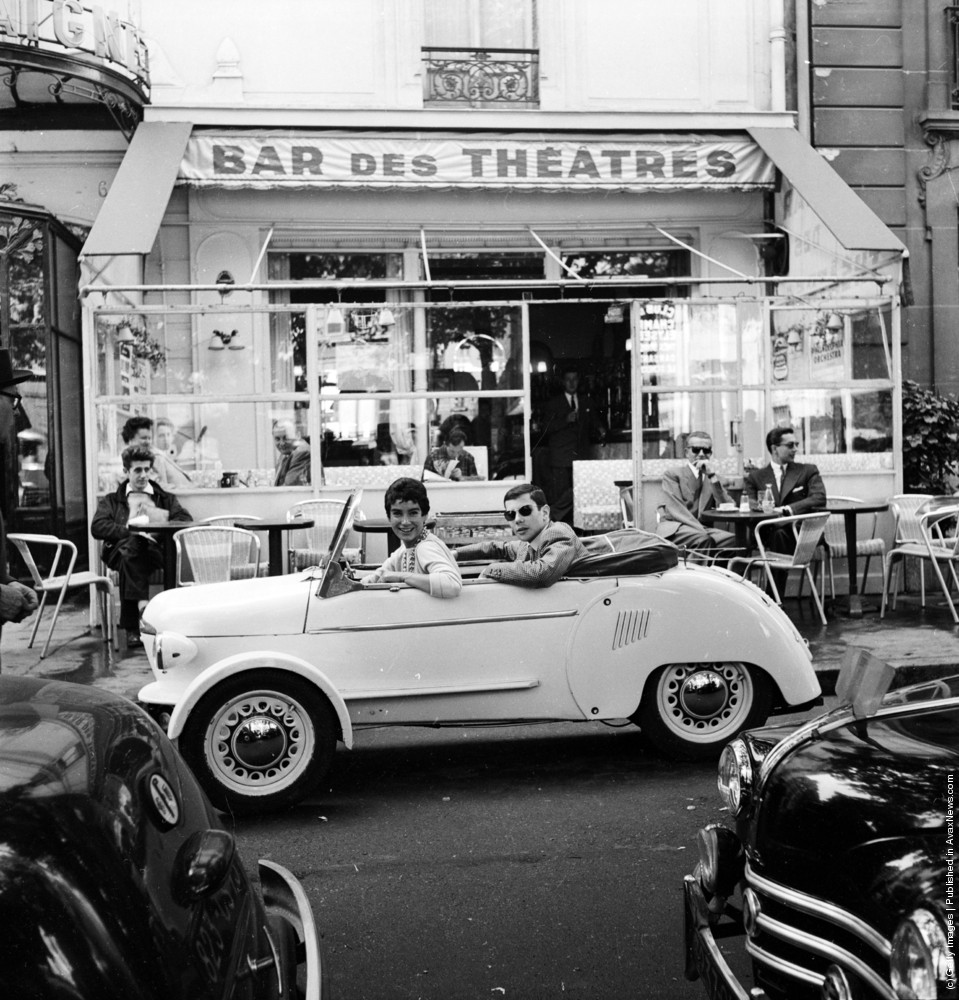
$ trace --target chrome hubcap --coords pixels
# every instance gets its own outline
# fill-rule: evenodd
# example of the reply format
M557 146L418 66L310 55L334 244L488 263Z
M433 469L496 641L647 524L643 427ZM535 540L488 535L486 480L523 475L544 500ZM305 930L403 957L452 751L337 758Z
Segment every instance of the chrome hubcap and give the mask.
M212 770L223 783L248 793L261 789L272 792L277 791L294 781L311 758L314 744L313 726L304 708L296 700L278 692L256 691L236 697L221 707L210 723L207 733L207 756Z
M713 670L699 670L683 679L677 696L681 707L690 715L699 719L710 719L722 710L729 700L730 696L729 686L725 677Z

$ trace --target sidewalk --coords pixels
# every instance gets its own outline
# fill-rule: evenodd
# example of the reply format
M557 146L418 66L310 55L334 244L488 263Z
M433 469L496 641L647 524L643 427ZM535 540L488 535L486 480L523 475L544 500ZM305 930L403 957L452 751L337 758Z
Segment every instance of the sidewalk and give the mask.
M902 674L899 684L959 670L959 628L955 627L941 597L929 594L927 610L920 610L918 595L900 596L897 610L880 621L878 611L868 611L860 620L828 614L829 624L822 626L810 601L787 600L785 609L811 647L813 661L825 693L831 693L847 646L864 647L896 667ZM116 653L100 641L99 629L90 630L86 594L77 594L63 605L47 658L39 659L51 612L46 612L33 649L27 649L32 623L7 624L3 627L0 660L4 674L55 678L94 685L134 699L138 690L152 679L143 649Z

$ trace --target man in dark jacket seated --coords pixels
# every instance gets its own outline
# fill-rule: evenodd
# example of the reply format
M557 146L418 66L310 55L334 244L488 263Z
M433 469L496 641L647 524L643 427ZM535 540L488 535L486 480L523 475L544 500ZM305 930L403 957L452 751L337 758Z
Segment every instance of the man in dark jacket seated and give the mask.
M130 525L143 525L173 521L191 522L191 515L180 504L176 497L151 480L154 458L152 448L135 444L123 449L122 460L128 479L100 500L91 527L93 537L104 541L102 557L108 567L118 572L121 601L119 627L127 630L127 645L142 645L139 635L139 616L149 597L149 583L151 575L163 566L162 549L155 538L147 534L131 531Z

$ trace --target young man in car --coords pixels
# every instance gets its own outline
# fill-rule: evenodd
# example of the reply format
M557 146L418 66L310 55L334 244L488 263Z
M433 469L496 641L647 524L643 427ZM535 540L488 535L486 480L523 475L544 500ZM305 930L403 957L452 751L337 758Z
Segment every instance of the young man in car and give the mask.
M546 496L540 488L529 482L512 487L504 496L504 514L516 538L506 541L491 541L469 544L453 550L458 561L487 558L502 559L483 569L481 577L504 583L527 587L548 587L560 579L577 559L587 554L582 543L570 526L562 522L551 521Z
M118 572L121 603L119 627L126 630L128 647L142 645L139 636L139 614L148 601L150 576L163 565L162 551L156 540L147 534L132 531L130 525L145 525L170 521L191 522L191 516L175 497L151 479L154 463L154 453L151 447L133 444L125 448L121 457L128 479L100 500L91 525L91 536L104 541L102 555L105 565Z

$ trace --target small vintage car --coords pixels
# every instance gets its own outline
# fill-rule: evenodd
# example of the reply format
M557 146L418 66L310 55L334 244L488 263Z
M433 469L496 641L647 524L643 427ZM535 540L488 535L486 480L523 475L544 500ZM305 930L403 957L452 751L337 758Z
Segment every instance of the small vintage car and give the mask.
M318 933L305 892L293 875L272 860L259 862L260 891L253 887L236 852L232 835L223 828L203 791L166 736L144 712L129 700L86 686L37 678L1 677L0 684L0 989L5 997L41 1000L288 1000L326 996Z
M952 945L954 847L953 828L954 779L959 766L959 675L885 692L895 671L861 649L848 658L836 686L842 705L796 730L774 727L743 733L723 750L719 765L719 789L730 818L729 826L710 824L698 833L699 862L685 882L686 976L700 979L713 1000L892 1000L897 997L933 1000L956 996L955 956ZM723 939L748 953L739 978L717 943ZM751 962L753 985L743 984Z
M658 749L683 758L714 755L741 729L763 723L772 710L807 707L822 696L806 643L786 615L755 586L724 570L678 564L678 549L661 539L636 531L573 566L568 577L545 589L527 589L484 580L466 580L460 597L441 601L402 584L359 585L339 561L358 498L354 496L344 509L323 569L277 577L171 590L156 596L145 609L141 631L155 680L139 691L139 700L168 730L215 802L236 811L266 810L297 801L317 786L329 768L337 740L351 747L355 731L364 727L615 720L632 719Z

